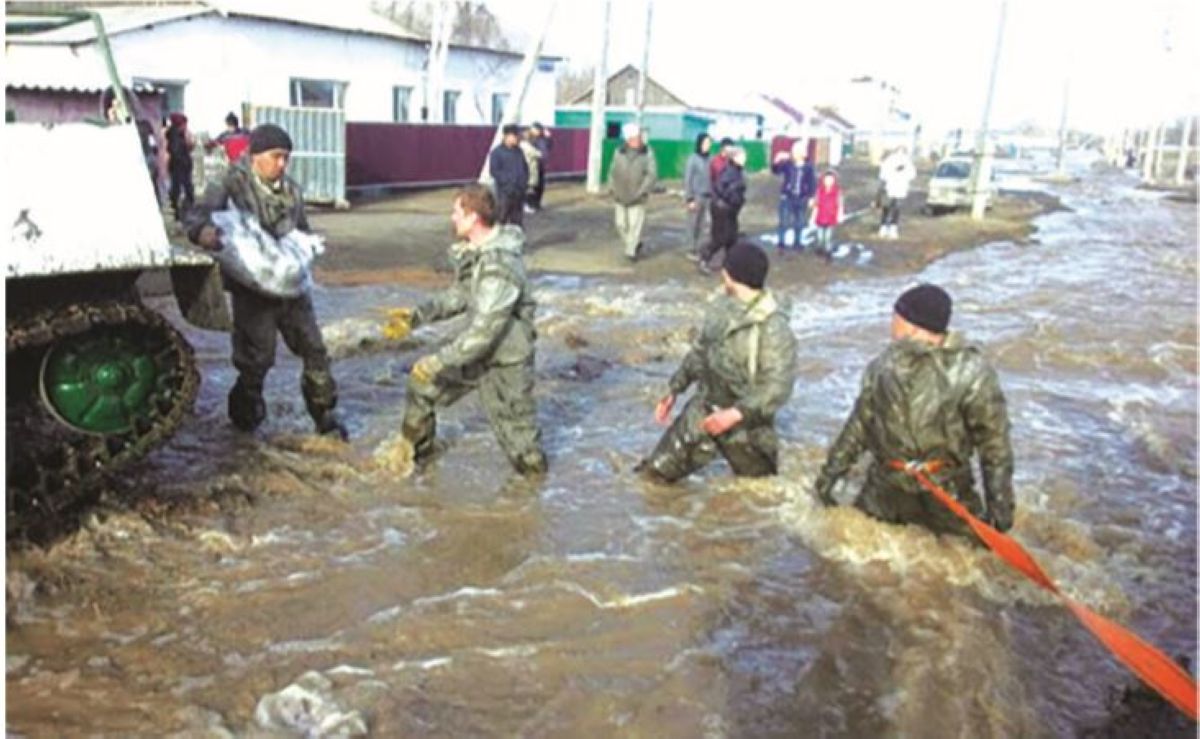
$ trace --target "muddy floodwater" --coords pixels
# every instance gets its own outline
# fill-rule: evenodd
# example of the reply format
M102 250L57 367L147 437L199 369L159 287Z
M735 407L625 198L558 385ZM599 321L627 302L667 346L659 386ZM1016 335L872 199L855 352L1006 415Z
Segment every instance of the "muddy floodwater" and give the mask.
M695 280L631 285L612 278L541 276L537 401L552 471L536 485L511 475L474 397L444 414L439 431L447 448L426 470L404 479L377 467L373 453L399 429L406 366L455 327L427 328L399 347L360 346L379 307L412 304L422 292L399 286L318 289L318 311L329 328L344 409L354 438L349 446L313 438L298 389L298 363L283 353L267 384L270 419L256 438L235 435L225 421L225 395L233 381L226 336L190 330L205 377L195 416L171 444L119 481L127 507L105 507L48 549L11 551L8 559L7 727L22 736L308 736L749 737L769 736L1058 737L1111 729L1132 678L1065 610L980 548L813 504L810 488L827 447L849 411L864 366L885 344L891 301L917 279L941 283L956 297L954 325L987 347L1009 399L1016 456L1016 535L1070 595L1131 628L1173 656L1196 657L1196 209L1138 189L1126 173L1085 170L1082 181L1052 188L1068 209L1039 218L1035 244L998 243L951 255L906 278L872 273L822 286L789 289L801 359L795 395L781 415L782 475L767 481L738 481L719 463L675 487L644 483L631 470L658 438L651 412L701 315L706 287ZM1164 709L1151 712L1157 736L1192 734Z

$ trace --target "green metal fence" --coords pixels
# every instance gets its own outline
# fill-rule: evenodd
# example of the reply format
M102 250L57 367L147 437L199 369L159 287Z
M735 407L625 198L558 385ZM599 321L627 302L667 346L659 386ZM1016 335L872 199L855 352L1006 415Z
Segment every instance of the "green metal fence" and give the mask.
M650 140L650 147L655 157L659 180L682 179L686 166L687 159L694 150L694 141L664 140ZM769 142L755 140L738 142L747 152L746 172L754 172L764 170L768 165ZM603 153L601 175L602 181L607 182L609 169L615 152L623 142L616 139L606 139L603 143Z

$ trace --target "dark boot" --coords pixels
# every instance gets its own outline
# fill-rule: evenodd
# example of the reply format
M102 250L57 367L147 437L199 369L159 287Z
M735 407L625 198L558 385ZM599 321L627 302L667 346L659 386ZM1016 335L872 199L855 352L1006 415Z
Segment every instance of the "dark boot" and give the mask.
M344 440L348 440L348 431L334 410L338 401L336 384L330 372L326 369L304 371L301 380L301 388L306 407L315 424L318 434L336 436Z
M258 428L267 416L265 402L262 395L262 382L247 381L243 376L239 378L228 395L228 415L235 428L244 432L252 432Z

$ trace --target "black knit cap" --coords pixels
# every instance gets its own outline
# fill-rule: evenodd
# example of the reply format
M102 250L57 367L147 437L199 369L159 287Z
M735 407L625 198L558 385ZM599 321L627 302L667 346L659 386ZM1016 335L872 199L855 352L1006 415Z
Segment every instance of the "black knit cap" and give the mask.
M517 124L505 124L502 129L502 135L520 135L521 131L521 127Z
M275 149L284 149L290 152L293 148L292 140L284 129L276 125L267 123L254 128L250 135L249 150L250 154L257 154Z
M723 267L731 279L738 283L754 289L760 289L764 286L769 267L769 260L765 252L754 244L742 241L736 244L728 251Z
M952 300L948 293L939 286L925 283L910 289L902 294L897 300L894 306L895 312L910 323L934 333L942 334L946 332L951 316Z

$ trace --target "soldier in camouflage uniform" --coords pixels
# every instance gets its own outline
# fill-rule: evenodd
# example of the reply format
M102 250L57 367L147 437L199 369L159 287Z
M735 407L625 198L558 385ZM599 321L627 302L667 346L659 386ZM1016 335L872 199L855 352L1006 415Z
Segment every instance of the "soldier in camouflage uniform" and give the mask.
M736 475L758 477L778 473L778 440L774 425L775 415L790 397L796 373L796 342L788 321L788 309L772 292L763 289L769 265L765 252L750 243L739 243L729 251L722 274L724 290L709 305L700 336L670 381L670 393L659 402L655 415L659 423L667 422L676 399L695 383L700 386L648 457L638 466L641 472L654 479L670 482L685 477L710 462L718 453L725 457Z
M892 467L895 462L920 464L939 463L943 468L928 477L958 499L970 512L1003 532L1012 526L1014 506L1012 488L1013 463L1006 403L996 374L976 347L967 345L959 334L947 333L952 300L940 287L923 284L903 294L896 303L892 323L893 343L867 367L853 411L831 450L815 486L820 501L833 505L833 485L844 476L864 450L873 458L856 507L887 522L920 524L937 533L971 534L965 524L922 488L910 474ZM984 501L976 494L971 464L977 451L983 478Z
M337 389L309 293L296 298L281 298L262 294L228 279L225 286L231 292L233 319L233 363L240 374L228 397L228 415L238 430L253 431L266 419L266 407L262 394L265 377L275 360L277 332L289 349L302 359L304 367L301 382L302 396L319 433L347 437L346 429L335 413ZM263 229L278 239L294 229L309 230L299 185L284 174L293 145L288 134L277 126L265 123L251 133L249 154L207 187L203 198L188 215L185 226L189 239L209 250L221 249L219 230L212 224L211 215L232 206L256 216Z
M437 407L448 407L476 388L497 439L516 471L527 475L544 473L546 466L533 396L535 339L534 316L536 306L523 264L524 234L519 226L496 225L496 201L488 188L471 184L458 192L451 215L456 234L462 239L450 249L455 271L454 284L403 318L412 327L467 314L465 330L437 352L423 357L414 365L408 385L402 434L412 443L416 460L429 457L434 448ZM394 326L387 330L392 336L401 333Z

